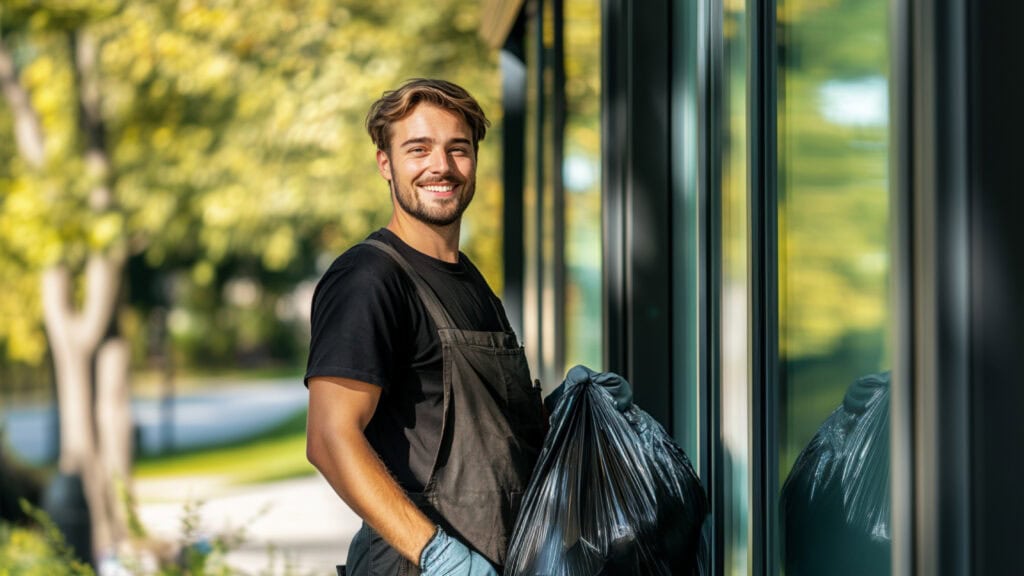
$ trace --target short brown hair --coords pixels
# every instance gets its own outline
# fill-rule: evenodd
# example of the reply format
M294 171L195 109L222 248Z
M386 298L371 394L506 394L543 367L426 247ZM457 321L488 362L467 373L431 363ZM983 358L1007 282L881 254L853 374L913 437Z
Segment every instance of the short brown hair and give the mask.
M474 150L478 148L478 142L484 139L489 123L483 111L475 99L462 87L444 80L416 78L408 81L395 90L385 92L382 97L371 105L366 120L366 128L372 140L379 150L390 153L391 124L407 116L419 103L428 103L449 110L463 118L471 130Z

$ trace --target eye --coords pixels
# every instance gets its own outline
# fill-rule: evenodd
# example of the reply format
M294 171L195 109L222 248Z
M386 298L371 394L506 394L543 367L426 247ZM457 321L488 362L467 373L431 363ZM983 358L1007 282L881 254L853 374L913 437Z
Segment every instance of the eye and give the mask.
M469 150L465 147L460 146L451 149L450 152L452 155L461 156L465 156L469 154Z
M421 154L426 153L426 148L423 146L415 146L413 147L412 147L407 150L409 153L418 155Z

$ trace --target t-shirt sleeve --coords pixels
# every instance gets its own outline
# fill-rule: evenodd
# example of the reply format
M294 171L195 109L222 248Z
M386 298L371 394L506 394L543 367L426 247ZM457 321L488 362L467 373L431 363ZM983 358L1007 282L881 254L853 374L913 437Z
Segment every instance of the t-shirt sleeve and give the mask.
M356 252L342 256L319 282L314 294L311 315L311 340L305 380L307 386L310 378L321 376L342 377L377 385L387 390L393 381L396 353L396 348L402 345L402 334L397 328L402 299L400 284L393 268L377 258L368 258L365 252Z

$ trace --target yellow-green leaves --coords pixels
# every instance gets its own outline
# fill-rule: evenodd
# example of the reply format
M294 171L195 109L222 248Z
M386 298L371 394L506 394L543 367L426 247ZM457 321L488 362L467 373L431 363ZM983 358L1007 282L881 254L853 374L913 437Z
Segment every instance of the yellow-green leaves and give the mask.
M374 165L374 148L363 128L366 109L383 92L414 76L443 76L467 87L496 121L500 114L496 56L476 37L477 3L467 0L439 0L425 4L386 0L268 0L259 2L178 0L16 0L3 3L0 26L45 134L46 165L30 166L3 142L12 141L13 113L0 103L0 262L14 263L4 273L29 278L50 262L81 262L89 252L124 245L151 267L177 266L195 286L213 286L242 261L250 274L290 274L296 283L313 273L311 262L336 254L387 221L391 198ZM498 139L491 136L481 151L477 200L467 216L466 248L493 278L500 269L500 189ZM87 139L79 123L78 88L68 32L85 28L96 41L100 100L109 174L89 174L83 156ZM113 205L99 214L90 209L90 191L105 184L112 191ZM4 295L8 301L31 302L39 285L25 281L28 293ZM38 309L22 306L26 319L4 325L38 326ZM11 331L0 326L0 340Z

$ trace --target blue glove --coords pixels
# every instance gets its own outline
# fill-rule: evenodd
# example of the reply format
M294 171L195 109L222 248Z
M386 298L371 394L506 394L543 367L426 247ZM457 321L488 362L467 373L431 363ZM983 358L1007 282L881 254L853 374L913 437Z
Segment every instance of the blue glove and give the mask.
M555 406L566 390L577 384L589 381L599 385L611 395L617 410L625 413L632 405L632 389L630 383L617 374L610 372L596 372L582 365L578 365L569 370L563 383L544 400L548 413L553 413Z
M462 543L446 534L439 526L437 531L421 552L420 563L421 576L498 576L493 566L481 555L471 550Z

